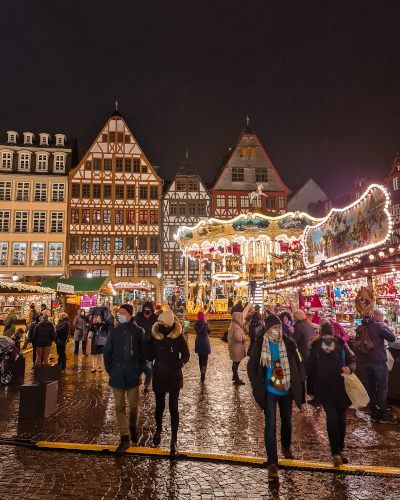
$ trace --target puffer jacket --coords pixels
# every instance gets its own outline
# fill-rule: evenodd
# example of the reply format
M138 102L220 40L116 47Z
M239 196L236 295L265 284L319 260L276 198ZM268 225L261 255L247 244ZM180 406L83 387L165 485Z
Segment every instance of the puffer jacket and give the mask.
M228 347L230 359L235 362L240 362L246 355L246 351L245 346L246 336L243 330L243 313L239 312L232 313L233 314L231 323L228 330Z
M153 374L153 380L152 384L154 392L161 392L163 393L175 391L183 387L183 380L182 367L189 361L190 353L186 342L182 334L181 325L176 319L172 326L168 328L164 334L159 329L160 323L154 323L152 330L152 338L147 350L146 359L150 361L154 361Z
M56 333L53 324L46 320L41 320L36 326L33 332L32 339L33 343L35 343L37 347L50 347L54 341L56 337Z
M196 332L195 349L195 353L202 355L207 355L211 354L211 348L209 339L209 335L211 332L210 327L208 323L205 319L197 319L194 325L194 329Z
M67 317L59 321L55 328L56 334L56 343L60 345L65 345L68 341L69 337L70 323L70 318Z

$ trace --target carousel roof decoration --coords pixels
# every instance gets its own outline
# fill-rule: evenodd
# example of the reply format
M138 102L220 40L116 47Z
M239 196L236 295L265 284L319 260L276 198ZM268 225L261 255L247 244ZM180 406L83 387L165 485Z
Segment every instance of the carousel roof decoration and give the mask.
M53 292L53 288L38 286L31 285L27 285L22 283L14 282L6 282L0 281L0 288L3 293L13 293L15 294L19 292L28 293L48 294Z
M238 273L224 272L220 272L222 273L217 273L213 274L213 279L219 281L233 281L238 279L239 278L239 274Z
M149 291L151 290L151 286L149 282L145 281L141 281L140 283L124 282L118 282L114 284L114 288L117 290L123 289L128 290L136 290Z

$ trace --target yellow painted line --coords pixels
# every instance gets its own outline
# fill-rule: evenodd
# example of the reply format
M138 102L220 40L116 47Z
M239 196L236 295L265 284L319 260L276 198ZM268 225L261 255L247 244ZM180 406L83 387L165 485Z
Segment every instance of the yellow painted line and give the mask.
M279 466L284 468L305 469L322 471L339 472L395 475L400 477L400 468L350 464L334 467L332 463L328 462L320 462L284 459L279 461ZM180 450L181 458L200 459L255 464L262 465L267 463L265 458L229 454L218 454L195 452ZM38 448L57 449L100 452L106 451L115 452L117 446L73 443L49 442L39 442L35 444ZM170 456L169 450L157 448L141 447L136 447L132 446L124 452L128 454L135 455Z

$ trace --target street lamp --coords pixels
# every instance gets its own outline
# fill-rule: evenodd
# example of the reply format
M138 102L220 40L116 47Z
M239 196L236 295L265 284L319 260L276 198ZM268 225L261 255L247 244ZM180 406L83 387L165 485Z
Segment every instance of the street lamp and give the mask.
M15 273L12 275L12 279L14 282L18 281L19 278L17 274Z
M92 276L93 276L91 271L89 270L87 273L87 278L92 278Z
M161 284L161 280L162 274L159 270L159 272L157 272L157 276L159 284L159 293L160 298L159 303L162 304L162 297Z

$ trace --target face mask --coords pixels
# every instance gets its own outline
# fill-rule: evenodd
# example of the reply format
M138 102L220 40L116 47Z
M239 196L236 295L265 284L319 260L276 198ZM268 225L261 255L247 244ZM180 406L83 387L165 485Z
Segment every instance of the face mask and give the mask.
M268 336L272 343L278 343L280 342L282 338L282 334L281 330L273 328L269 331L268 332Z
M127 318L126 317L122 315L118 315L118 320L120 324L121 322L121 324L126 322L127 320Z
M159 324L158 328L160 333L164 334L164 335L168 333L168 328L169 328L168 326L163 324Z
M151 315L151 311L144 311L144 315L147 317L149 317Z
M333 351L335 347L335 343L334 338L323 338L322 341L322 348L325 352L329 352L328 353Z
M81 312L81 315L84 316L86 314L83 312Z

